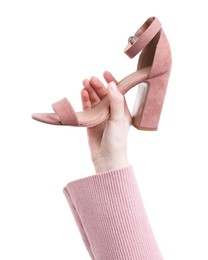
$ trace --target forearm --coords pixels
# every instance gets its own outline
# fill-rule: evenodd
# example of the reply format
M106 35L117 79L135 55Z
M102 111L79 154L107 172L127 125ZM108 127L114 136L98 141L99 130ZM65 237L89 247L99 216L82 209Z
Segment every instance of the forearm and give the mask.
M99 260L106 260L110 259L123 260L161 260L162 257L150 226L142 201L134 174L131 166L124 168L106 172L75 181L70 183L65 187L64 192L74 215L86 246L90 254L92 259Z

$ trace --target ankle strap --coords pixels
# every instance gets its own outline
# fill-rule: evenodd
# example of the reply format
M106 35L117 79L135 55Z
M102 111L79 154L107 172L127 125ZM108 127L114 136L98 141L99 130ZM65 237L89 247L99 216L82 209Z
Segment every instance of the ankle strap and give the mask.
M146 21L137 31L134 36L130 37L129 40L128 44L124 51L127 56L131 58L132 58L138 54L154 37L161 28L161 24L157 18L155 17L151 17L146 20Z

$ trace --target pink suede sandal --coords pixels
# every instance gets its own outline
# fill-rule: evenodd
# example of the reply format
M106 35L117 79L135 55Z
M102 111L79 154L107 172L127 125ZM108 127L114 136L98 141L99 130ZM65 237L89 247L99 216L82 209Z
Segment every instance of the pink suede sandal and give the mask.
M131 59L141 51L136 72L133 73L126 77L117 84L118 88L123 95L133 87L141 83L147 83L147 87L140 87L138 93L136 100L132 117L132 125L138 129L143 130L157 130L160 117L164 100L172 63L170 46L159 21L156 17L150 17L137 31L134 36L130 37L125 52ZM65 98L53 104L52 106L55 113L37 113L32 115L32 118L41 122L56 125L80 126L89 127L95 126L105 120L109 115L109 100L107 94L95 107L87 111L75 112L69 101Z

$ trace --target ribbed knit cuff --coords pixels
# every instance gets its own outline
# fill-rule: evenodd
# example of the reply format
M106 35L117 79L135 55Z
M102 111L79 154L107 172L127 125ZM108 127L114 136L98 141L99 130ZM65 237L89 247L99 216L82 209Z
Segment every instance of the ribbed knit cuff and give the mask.
M71 182L64 188L64 192L82 236L85 245L92 259L99 260L163 260L155 239L147 217L145 211L134 174L131 166L124 168L110 171Z

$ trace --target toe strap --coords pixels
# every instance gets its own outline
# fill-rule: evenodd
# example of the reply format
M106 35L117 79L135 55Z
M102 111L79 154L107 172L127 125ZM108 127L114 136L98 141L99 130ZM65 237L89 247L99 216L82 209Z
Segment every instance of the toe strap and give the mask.
M79 125L79 121L74 110L72 106L68 100L67 98L64 98L59 101L53 104L52 105L53 108L55 112L59 118L62 124L65 125L77 126Z

